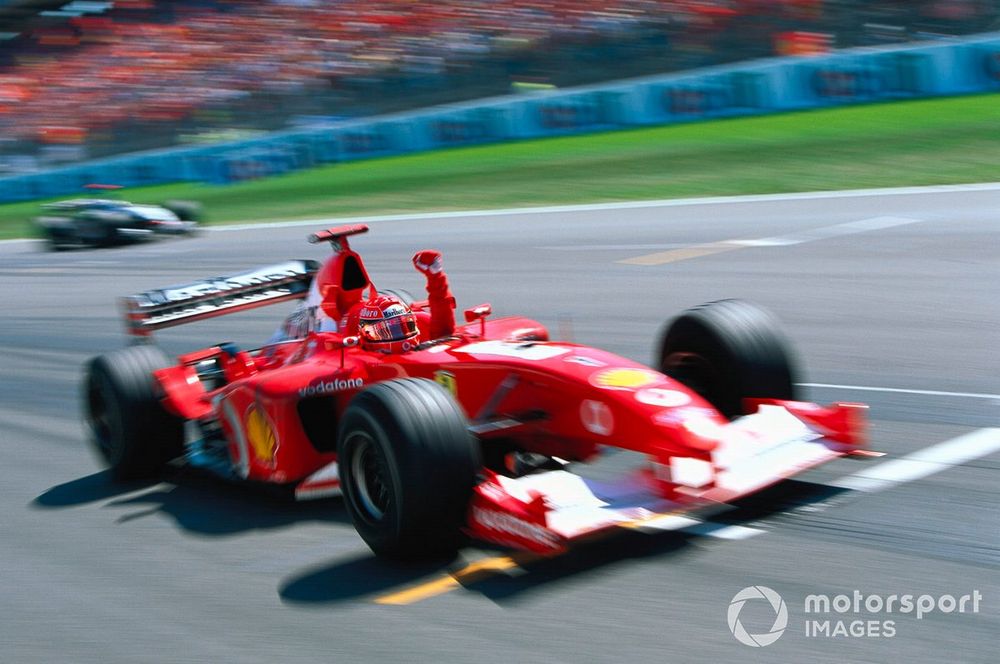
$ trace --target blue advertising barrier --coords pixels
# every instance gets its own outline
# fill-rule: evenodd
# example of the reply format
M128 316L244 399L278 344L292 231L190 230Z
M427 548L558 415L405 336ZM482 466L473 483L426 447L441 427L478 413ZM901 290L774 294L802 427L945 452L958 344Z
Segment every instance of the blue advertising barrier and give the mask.
M451 147L602 131L611 129L790 111L869 102L1000 91L1000 32L968 38L906 46L854 49L817 56L775 58L565 90L549 90L338 123L327 128L281 132L251 139L190 148L177 148L132 154L0 179L0 203L78 194L83 185L94 182L113 183L128 187L183 181L194 181L221 185L272 176L314 166Z

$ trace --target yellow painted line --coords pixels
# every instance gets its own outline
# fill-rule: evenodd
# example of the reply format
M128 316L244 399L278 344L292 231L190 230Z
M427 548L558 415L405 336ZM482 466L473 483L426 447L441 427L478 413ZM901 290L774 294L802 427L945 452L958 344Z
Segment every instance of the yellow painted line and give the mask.
M374 600L376 604L395 605L405 605L421 601L428 598L446 593L460 586L460 582L454 577L450 575L406 590L381 596Z
M618 524L619 528L631 530L643 530L651 527L656 528L657 524L663 524L670 523L674 527L663 528L663 530L679 529L693 525L701 522L701 519L687 516L686 512L682 510L662 513L654 513L647 516Z
M650 266L661 265L739 249L745 246L730 240L712 243L654 253L616 261L620 264Z
M519 562L508 556L479 560L445 576L401 591L381 596L374 600L376 604L399 605L405 605L417 602L452 591L463 585L474 582L500 572L519 566Z
M527 552L520 552L507 556L487 558L473 562L458 570L437 578L400 591L380 596L375 599L373 603L387 605L406 605L418 602L453 591L465 585L471 584L494 575L549 556ZM685 518L682 511L662 513L654 513L642 518L616 524L618 528L636 530L660 521L677 518ZM614 533L615 527L595 533L590 539L600 539ZM683 523L679 527L692 524ZM690 519L694 524L697 519Z

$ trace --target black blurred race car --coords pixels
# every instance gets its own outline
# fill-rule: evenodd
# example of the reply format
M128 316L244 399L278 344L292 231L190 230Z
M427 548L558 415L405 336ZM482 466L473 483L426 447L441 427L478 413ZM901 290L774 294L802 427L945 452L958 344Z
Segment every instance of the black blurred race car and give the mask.
M42 205L45 214L34 219L36 224L53 249L59 249L82 246L103 247L150 239L159 235L185 235L193 233L197 228L201 210L198 203L190 201L169 201L161 205L137 204L117 199L79 198ZM118 188L110 185L91 185L87 188L108 190Z

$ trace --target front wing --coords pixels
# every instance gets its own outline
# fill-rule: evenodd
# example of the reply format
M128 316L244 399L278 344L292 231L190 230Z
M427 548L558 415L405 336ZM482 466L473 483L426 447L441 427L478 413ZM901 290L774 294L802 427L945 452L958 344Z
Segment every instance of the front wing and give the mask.
M863 405L839 403L827 408L800 402L759 401L755 412L704 434L714 436L718 442L709 459L673 456L668 465L651 456L647 465L611 482L597 482L560 469L512 479L490 472L475 489L468 514L466 532L476 539L546 555L562 551L571 543L614 528L674 530L698 523L689 513L730 502L843 455L861 453L864 445Z

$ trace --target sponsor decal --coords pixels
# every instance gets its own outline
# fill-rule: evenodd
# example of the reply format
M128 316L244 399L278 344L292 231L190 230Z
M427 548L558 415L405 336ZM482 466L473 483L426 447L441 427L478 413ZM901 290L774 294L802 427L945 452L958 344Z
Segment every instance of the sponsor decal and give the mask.
M587 431L596 435L605 436L610 436L614 427L614 423L613 416L609 407L605 404L599 401L593 400L585 400L581 404L579 413L582 424Z
M472 520L484 528L537 543L549 548L555 548L559 545L558 537L553 533L540 525L506 513L474 507L472 511Z
M454 349L454 352L466 353L476 355L485 355L509 357L532 361L542 361L563 355L570 352L570 348L536 342L520 342L486 341L466 345Z
M363 307L360 312L359 317L362 319L378 319L382 318L382 313L379 309L375 308Z
M274 466L277 442L273 428L262 411L252 405L247 414L245 422L247 440L251 449L258 460L270 466Z
M352 378L346 379L330 377L317 380L299 390L299 397L305 397L335 393L347 390L356 389L360 389L365 384L362 378Z
M447 371L439 370L434 373L433 377L434 381L449 391L453 396L457 397L457 382L454 374Z
M686 405L690 402L690 398L686 393L676 390L660 388L647 388L636 392L635 397L638 402L650 405L668 408Z
M712 421L715 415L715 411L706 408L696 407L683 407L660 411L653 415L653 420L655 424L666 426L676 426L688 421L695 420L707 420Z
M604 389L631 390L649 385L664 379L661 375L653 371L639 368L611 368L594 373L590 378L591 385Z
M383 310L382 315L385 318L390 318L403 315L408 313L406 308L401 305L391 305Z
M147 292L142 294L149 299L149 304L155 305L188 300L211 295L223 295L227 292L270 283L290 278L300 277L308 273L304 265L297 262L293 262L265 268L254 272L206 280L202 282L180 287Z
M566 363L567 362L578 364L583 366L599 368L606 366L606 363L596 359L575 355L565 358Z

